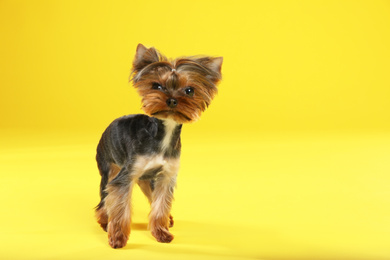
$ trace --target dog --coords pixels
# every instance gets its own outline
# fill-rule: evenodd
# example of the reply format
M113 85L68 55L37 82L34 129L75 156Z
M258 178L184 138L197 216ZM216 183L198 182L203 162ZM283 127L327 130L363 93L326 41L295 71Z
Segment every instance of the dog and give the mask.
M149 229L158 242L168 243L172 241L174 237L169 231L174 222L170 213L177 176L179 168L181 145L180 136L183 123L195 122L209 105L217 93L217 86L221 79L222 57L198 56L183 57L175 59L168 59L153 47L148 48L140 43L137 47L130 79L142 99L142 109L147 114L140 114L124 116L113 121L104 132L97 147L96 160L101 177L100 190L100 202L96 208L96 217L99 224L108 234L109 245L113 248L121 248L126 245L130 234L131 214L131 197L133 186L137 183L150 202L151 210L149 216Z

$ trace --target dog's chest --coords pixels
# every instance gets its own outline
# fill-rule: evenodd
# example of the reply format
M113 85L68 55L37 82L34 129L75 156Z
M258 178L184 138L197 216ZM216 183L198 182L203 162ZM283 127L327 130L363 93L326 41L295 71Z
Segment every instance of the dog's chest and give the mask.
M137 179L153 179L162 174L169 177L173 177L177 174L179 167L180 162L179 158L166 158L162 155L154 155L152 156L138 156L133 166L133 176Z

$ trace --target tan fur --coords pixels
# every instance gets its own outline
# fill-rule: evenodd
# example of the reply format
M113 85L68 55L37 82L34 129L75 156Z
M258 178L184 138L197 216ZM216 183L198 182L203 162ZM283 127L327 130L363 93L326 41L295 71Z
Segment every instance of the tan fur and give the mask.
M171 162L164 165L164 173L158 176L155 182L155 187L152 196L151 211L149 215L149 227L153 236L160 242L169 242L173 239L173 235L169 231L169 226L173 225L173 221L170 221L170 212L172 204L173 198L173 192L176 184L176 180L177 174L179 167L179 159L172 159Z
M108 181L109 182L115 178L121 169L118 165L112 163L110 166L110 170L109 174Z
M149 202L149 204L152 204L152 190L150 185L150 181L148 180L140 180L139 179L138 184L141 189L141 190L147 198ZM169 215L169 227L173 227L174 223L174 221L172 215Z
M145 183L138 181L143 191L146 192L148 198L151 203L151 211L149 215L149 227L153 236L160 242L169 242L173 239L173 235L170 233L168 228L173 225L173 220L169 217L173 199L173 192L176 182L176 178L179 168L179 159L165 159L161 156L156 156L154 157L139 157L137 160L137 164L144 164L145 169L152 168L159 166L163 166L163 171L159 174L157 176L155 183L155 187L153 192L146 187ZM151 191L151 198L150 196Z
M128 186L122 187L118 187L108 184L106 190L108 194L105 201L105 207L96 211L96 216L102 228L108 232L109 244L114 248L119 248L125 246L130 235L131 213L131 195L134 183L137 182L147 197L151 205L151 210L149 219L149 228L158 241L163 242L170 242L174 237L168 232L168 227L173 225L173 220L170 213L173 197L173 190L175 186L177 173L179 168L179 159L166 159L161 155L157 155L153 157L143 156L138 156L135 161L131 175L133 180ZM162 171L157 177L154 191L152 192L149 181L137 180L146 171L160 166L164 167ZM110 172L114 178L120 170L118 166L113 164Z
M160 242L169 242L173 239L173 235L169 232L170 218L170 212L172 204L173 198L173 189L175 185L175 180L163 177L155 183L155 189L152 196L153 200L151 206L151 211L149 217L149 227L153 236Z
M104 231L107 231L108 217L105 207L103 207L95 211L95 216L97 220L97 221L100 225Z
M113 248L120 248L126 245L128 239L130 234L131 213L130 210L130 196L133 185L131 182L129 187L120 187L120 188L110 185L107 186L107 190L108 194L105 201L105 207L107 211L108 219L108 224L107 228L109 243Z

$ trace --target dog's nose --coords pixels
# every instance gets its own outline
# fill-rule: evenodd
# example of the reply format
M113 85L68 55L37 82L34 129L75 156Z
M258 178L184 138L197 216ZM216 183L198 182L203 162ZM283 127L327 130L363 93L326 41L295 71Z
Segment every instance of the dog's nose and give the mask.
M166 102L169 107L171 108L175 108L177 106L178 102L177 100L173 98L169 98Z

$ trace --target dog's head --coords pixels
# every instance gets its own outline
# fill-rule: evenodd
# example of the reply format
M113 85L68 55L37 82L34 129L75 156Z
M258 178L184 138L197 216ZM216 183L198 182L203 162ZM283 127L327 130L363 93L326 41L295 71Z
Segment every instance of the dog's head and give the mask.
M201 56L183 57L172 60L168 59L160 53L154 48L147 48L140 43L137 48L135 59L133 60L132 79L134 86L138 91L142 98L142 108L147 115L162 119L170 118L181 124L183 123L196 121L200 116L203 111L207 108L217 92L217 85L221 78L221 68L223 57L211 57Z

